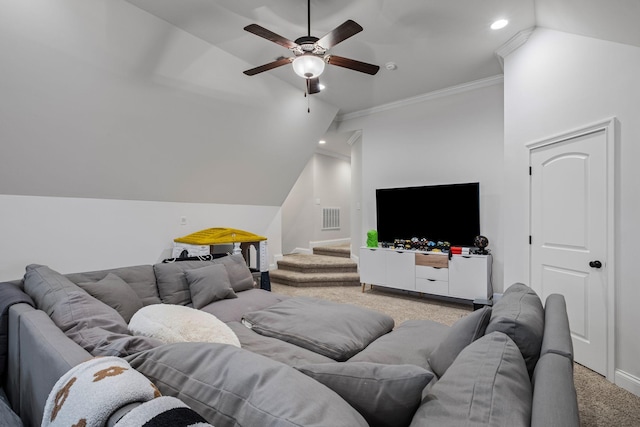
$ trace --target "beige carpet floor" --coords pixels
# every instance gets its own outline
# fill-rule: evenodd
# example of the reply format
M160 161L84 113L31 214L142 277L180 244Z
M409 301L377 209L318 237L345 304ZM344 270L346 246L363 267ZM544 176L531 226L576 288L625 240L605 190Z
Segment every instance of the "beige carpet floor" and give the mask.
M349 303L377 310L388 314L395 319L396 325L410 319L429 319L449 325L472 310L471 306L429 299L415 295L410 295L404 292L377 287L371 289L367 286L364 294L359 286L337 287L293 287L272 283L272 291L280 294L317 297L333 301ZM598 374L578 364L575 364L574 375L581 421L581 425L587 427L613 426L620 427L640 427L640 398L611 383Z

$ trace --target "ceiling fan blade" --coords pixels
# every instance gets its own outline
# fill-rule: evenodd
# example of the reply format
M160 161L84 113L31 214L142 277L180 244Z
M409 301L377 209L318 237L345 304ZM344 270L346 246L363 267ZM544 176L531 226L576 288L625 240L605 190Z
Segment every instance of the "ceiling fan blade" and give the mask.
M373 75L377 73L380 67L379 66L351 59L334 55L329 55L327 61L330 64Z
M309 94L313 94L321 92L320 91L320 85L319 78L313 78L307 80L308 87L307 89Z
M298 46L296 43L269 30L256 24L251 24L243 28L244 30L271 41L280 45L288 49L294 48Z
M263 65L255 68L244 71L243 73L249 76L252 76L262 72L266 71L288 64L292 62L294 58L283 58Z
M364 28L352 20L347 20L342 24L337 27L325 35L317 41L317 44L326 49L329 49L341 42L354 35L362 31Z

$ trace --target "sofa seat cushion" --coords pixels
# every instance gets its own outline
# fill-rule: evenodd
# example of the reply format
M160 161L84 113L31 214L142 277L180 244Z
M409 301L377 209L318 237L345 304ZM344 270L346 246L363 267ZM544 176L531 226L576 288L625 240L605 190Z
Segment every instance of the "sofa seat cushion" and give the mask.
M224 343L240 347L240 342L234 332L224 323L211 314L187 306L164 304L157 304L142 308L133 316L129 324L129 330L134 334L153 338L166 343L189 342L205 342Z
M227 322L227 324L239 339L242 348L288 365L294 367L311 364L322 363L337 363L332 359L290 343L274 338L261 335L252 331L239 322L235 321Z
M156 284L156 278L152 265L137 265L139 266L122 267L113 269L67 274L65 276L75 283L97 282L103 279L109 274L113 274L124 280L136 293L144 305L156 304L161 302Z
M461 318L453 324L445 338L429 356L429 365L433 372L440 377L445 373L447 369L463 349L477 339L483 336L491 315L491 307L486 306Z
M143 307L142 301L131 287L122 279L118 276L112 273L108 273L104 278L96 282L87 282L77 283L80 287L94 297L116 310L123 318L128 323L135 312Z
M500 332L495 332L484 336L463 349L445 373L431 389L424 398L412 421L411 426L416 427L428 425L441 426L507 426L512 427L529 426L531 417L532 393L530 380L522 354L514 342L506 335Z
M264 309L243 315L242 323L257 333L283 340L339 361L344 361L361 351L377 338L391 331L395 321L388 315L372 310L353 305L306 297L293 297Z
M541 346L544 332L544 310L540 299L533 289L521 283L517 283L510 286L504 293L501 299L493 306L490 320L485 333L489 333L497 331L507 334L516 344L524 357L530 377L533 375L533 371L540 355Z
M207 266L192 270L186 270L185 274L188 284L194 308L199 309L215 301L220 300L238 298L231 286L227 270L224 265L216 264Z
M177 397L216 427L243 427L259 426L282 427L302 426L311 427L349 427L368 426L361 415L332 390L291 367L257 354L229 345L209 343L178 343L164 345L126 358L133 368L139 371L155 384L163 395Z
M250 312L260 310L292 297L284 295L274 293L260 289L252 289L236 293L237 298L233 299L226 299L213 302L203 307L202 310L212 314L224 322L236 321L240 322L244 314Z
M435 376L432 372L414 365L390 365L365 362L345 362L343 363L316 364L297 367L300 371L330 388L340 395L347 402L362 414L371 427L397 427L408 426L416 410L420 404L423 390Z
M419 320L408 320L398 325L395 329L372 342L366 348L349 359L349 362L371 362L389 364L412 364L429 370L428 358L431 353L448 334L450 327L434 321L421 319Z

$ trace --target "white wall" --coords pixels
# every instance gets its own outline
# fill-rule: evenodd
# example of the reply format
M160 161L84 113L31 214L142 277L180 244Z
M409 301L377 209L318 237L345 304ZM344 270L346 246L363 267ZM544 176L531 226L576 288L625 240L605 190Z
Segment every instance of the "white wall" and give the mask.
M307 101L297 89L266 73L251 78L241 73L252 65L122 0L4 0L0 17L0 142L0 194L193 202L280 206L338 110L319 99L313 99L313 111L307 114ZM235 37L243 37L246 32L237 27Z
M640 271L637 267L638 245L640 238L640 193L637 188L640 181L640 168L636 165L640 159L640 78L640 48L631 46L544 29L537 29L523 46L505 58L505 178L504 201L504 271L506 284L517 281L528 283L528 245L524 244L528 231L528 154L525 144L589 125L613 117L619 120L617 153L616 230L615 262L616 274L616 382L640 396L640 343L636 326L640 324L640 312L637 307L640 296Z
M312 244L351 238L351 169L349 159L316 153L309 161L282 206L282 224L283 232L282 241L283 253L302 252L310 251ZM339 230L321 230L323 207L337 207L341 210L340 214L341 226Z
M503 180L503 92L502 83L488 86L460 92L454 90L450 96L425 97L425 101L340 122L339 130L362 130L360 168L362 184L362 195L354 195L354 200L361 200L361 216L360 235L351 242L356 250L366 242L366 230L376 229L375 188L431 185L480 181L481 205L481 233L488 237L494 258L493 267L493 285L496 292L503 290L502 272L503 266L501 207ZM425 221L436 220L440 212L427 206L425 213ZM409 206L405 209L417 209L417 206ZM352 154L360 152L355 148Z
M0 195L0 260L0 280L11 280L21 278L24 274L26 265L33 263L48 265L53 269L62 273L78 272L143 264L153 264L170 257L174 238L181 237L206 228L225 227L242 229L266 237L270 263L273 263L273 254L281 254L281 213L279 207L250 206L163 202L109 200L101 199L13 196ZM181 225L181 217L186 217L187 225Z

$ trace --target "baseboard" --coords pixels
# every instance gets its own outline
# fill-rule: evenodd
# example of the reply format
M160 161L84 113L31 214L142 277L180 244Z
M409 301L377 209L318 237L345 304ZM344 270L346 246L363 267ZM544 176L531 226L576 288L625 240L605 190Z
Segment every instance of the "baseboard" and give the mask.
M312 249L308 248L301 248L297 247L290 253L305 254L311 254L313 253Z
M621 370L615 370L615 384L639 397L640 395L640 378L637 377Z

